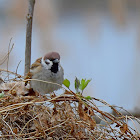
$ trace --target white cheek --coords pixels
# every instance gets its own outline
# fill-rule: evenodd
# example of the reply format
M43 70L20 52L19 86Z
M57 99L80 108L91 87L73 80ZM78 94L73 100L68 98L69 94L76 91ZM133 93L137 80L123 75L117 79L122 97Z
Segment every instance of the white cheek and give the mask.
M43 67L46 69L51 69L52 65L53 65L52 61L48 60L46 61L50 64L46 64L43 58L42 58L41 62Z

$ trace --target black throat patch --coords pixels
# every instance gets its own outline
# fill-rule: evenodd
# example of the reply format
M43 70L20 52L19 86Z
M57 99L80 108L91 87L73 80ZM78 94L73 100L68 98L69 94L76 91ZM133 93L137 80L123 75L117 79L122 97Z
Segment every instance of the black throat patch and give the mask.
M51 66L51 70L53 73L57 73L58 71L58 63L53 63L52 68Z

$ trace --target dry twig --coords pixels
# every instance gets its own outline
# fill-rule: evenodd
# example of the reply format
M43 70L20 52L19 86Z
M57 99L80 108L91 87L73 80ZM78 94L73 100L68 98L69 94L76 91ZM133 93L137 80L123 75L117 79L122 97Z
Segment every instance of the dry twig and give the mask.
M15 138L20 139L38 139L40 140L49 138L54 139L98 139L132 139L137 140L140 138L139 133L134 120L138 121L138 119L131 115L127 116L124 115L113 106L102 100L94 98L90 100L85 99L82 95L74 93L73 91L64 89L65 90L64 94L58 96L54 95L47 98L46 97L28 96L22 96L18 94L11 94L14 89L14 92L18 92L17 87L22 88L18 84L18 80L8 91L4 91L6 95L2 98L0 98L0 130L1 134L0 138L13 139ZM116 115L103 111L101 107L97 107L94 101L98 102L107 107L111 108L117 115ZM101 120L101 124L97 124L95 116ZM129 127L129 121L132 121L134 128ZM24 81L31 80L29 79L22 81L26 82ZM17 74L15 73L9 72L12 74ZM41 82L47 82L46 80ZM31 79L32 80L38 80L36 79ZM55 82L51 84L56 84Z
M29 72L30 68L31 60L31 44L32 32L32 28L33 14L34 10L35 0L28 0L29 4L28 13L26 18L27 18L26 34L26 41L25 56L25 70L24 75L25 75Z

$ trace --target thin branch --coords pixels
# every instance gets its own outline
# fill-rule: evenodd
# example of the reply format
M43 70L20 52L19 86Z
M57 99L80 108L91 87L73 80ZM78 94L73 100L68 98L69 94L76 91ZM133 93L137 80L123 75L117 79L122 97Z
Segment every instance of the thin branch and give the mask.
M5 62L12 50L14 46L14 45L13 43L11 48L2 60L1 59L0 65L1 65ZM10 41L11 43L11 40ZM10 43L9 42L9 44L10 44Z
M20 133L20 135L21 135L26 126L33 120L39 116L41 114L39 114L27 122L23 128L22 129Z
M16 136L12 129L6 121L2 119L2 120L9 128L11 132L15 138L16 140Z
M6 72L17 76L18 77L22 78L23 76L14 72L8 71L4 69L0 69L0 72Z
M33 14L34 10L35 0L28 0L29 4L27 18L26 16L27 20L26 33L26 41L25 56L25 68L24 75L25 75L29 72L30 68L31 60L31 44L32 32L32 28Z
M9 59L10 52L9 54L10 50L10 46L12 38L11 38L8 48L8 52L7 65L7 71L8 71ZM9 79L9 73L8 75L8 81Z
M21 59L17 66L16 71L16 72L15 79L16 77L19 66L21 62Z

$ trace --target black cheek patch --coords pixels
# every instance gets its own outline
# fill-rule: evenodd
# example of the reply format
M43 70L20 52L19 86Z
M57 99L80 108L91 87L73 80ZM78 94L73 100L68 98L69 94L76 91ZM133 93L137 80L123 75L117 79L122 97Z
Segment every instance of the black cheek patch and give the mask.
M53 63L52 68L51 66L51 70L53 73L57 73L58 71L58 63Z

